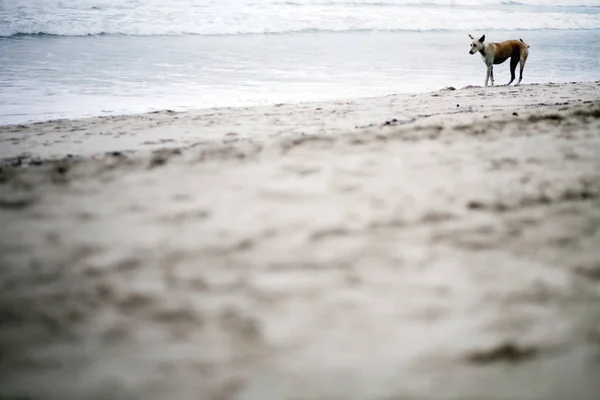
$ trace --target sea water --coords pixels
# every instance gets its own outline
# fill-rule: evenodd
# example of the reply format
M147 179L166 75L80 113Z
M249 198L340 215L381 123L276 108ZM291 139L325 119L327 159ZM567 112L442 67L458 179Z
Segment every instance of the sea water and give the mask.
M494 41L523 38L531 47L523 83L534 83L600 80L600 0L518 1L484 0L153 0L0 0L0 124L64 118L144 112L161 109L180 110L220 106L261 105L362 97L435 90L448 86L482 85L485 78L485 67L479 55L470 55L468 33ZM496 83L506 83L510 78L508 62L495 68Z

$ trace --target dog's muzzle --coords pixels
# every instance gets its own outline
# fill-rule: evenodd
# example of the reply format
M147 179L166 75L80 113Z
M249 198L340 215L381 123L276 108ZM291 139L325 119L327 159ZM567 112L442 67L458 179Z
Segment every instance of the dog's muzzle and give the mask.
M471 50L470 49L469 54L473 55L475 53Z

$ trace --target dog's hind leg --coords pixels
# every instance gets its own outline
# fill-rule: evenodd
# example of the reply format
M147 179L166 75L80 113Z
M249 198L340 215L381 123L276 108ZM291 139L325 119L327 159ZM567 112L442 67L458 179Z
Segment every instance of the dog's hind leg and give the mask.
M507 86L511 84L515 79L515 75L516 67L519 62L519 58L520 58L518 53L513 53L511 57L510 64L511 79L508 83Z
M519 79L517 84L518 86L521 82L523 77L523 72L528 56L530 46L525 43L521 38L520 41L526 46L523 48L521 48L520 53L520 74Z
M518 85L521 83L523 76L523 72L527 58L526 55L525 57L521 57L520 62L520 74L519 79L516 85Z

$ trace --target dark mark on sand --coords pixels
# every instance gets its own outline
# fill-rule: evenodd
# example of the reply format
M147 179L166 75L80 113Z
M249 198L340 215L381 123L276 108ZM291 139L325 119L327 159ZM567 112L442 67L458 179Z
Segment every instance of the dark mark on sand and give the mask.
M469 353L466 358L470 363L477 364L487 364L497 362L503 362L513 364L518 364L518 363L530 360L536 356L540 351L534 347L524 347L508 342L502 344L487 350L479 350Z

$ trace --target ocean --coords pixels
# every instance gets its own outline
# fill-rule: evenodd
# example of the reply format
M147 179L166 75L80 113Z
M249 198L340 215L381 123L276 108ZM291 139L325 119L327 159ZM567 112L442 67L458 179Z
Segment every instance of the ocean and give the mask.
M353 98L435 90L448 86L483 85L485 77L485 67L479 55L469 55L470 33L478 37L485 33L488 42L522 38L531 46L523 83L600 81L600 0L516 1L486 0L177 0L0 0L0 125L52 119L135 113L164 109L183 110L197 108L260 105ZM509 62L495 67L496 84L509 81Z

